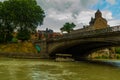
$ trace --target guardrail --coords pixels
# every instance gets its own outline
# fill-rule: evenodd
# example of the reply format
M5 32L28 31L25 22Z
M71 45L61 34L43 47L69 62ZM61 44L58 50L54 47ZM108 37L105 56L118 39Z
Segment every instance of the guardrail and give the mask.
M55 40L66 39L70 39L80 37L85 37L92 36L96 35L103 34L107 33L120 31L120 26L113 26L115 27L110 27L102 29L93 30L87 31L83 31L82 33L82 31L74 33L68 33L70 34L66 33L68 34L63 34L63 36L51 38L48 40Z

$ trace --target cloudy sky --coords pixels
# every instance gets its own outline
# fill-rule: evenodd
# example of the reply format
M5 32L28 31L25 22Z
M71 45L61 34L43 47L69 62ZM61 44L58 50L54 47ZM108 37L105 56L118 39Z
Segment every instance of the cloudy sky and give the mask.
M120 25L120 0L37 0L38 4L44 9L46 14L46 18L44 19L44 23L43 25L39 27L39 29L43 29L48 28L53 29L55 31L61 31L59 30L65 23L66 22L73 22L77 25L75 29L82 28L82 25L88 25L91 18L92 17L94 17L94 13L99 9L100 9L103 15L103 17L107 19L109 25L111 26Z
M83 25L88 25L91 18L92 17L94 17L94 13L99 9L100 9L103 15L103 17L107 19L109 25L111 26L120 25L120 0L37 0L39 6L40 5L42 7L45 12L46 16L44 20L44 24L43 25L38 27L38 29L47 29L45 28L53 29L55 31L60 31L60 28L64 26L63 25L67 22L74 22L76 24L76 28L74 29L82 28ZM2 0L0 0L0 1L4 1Z

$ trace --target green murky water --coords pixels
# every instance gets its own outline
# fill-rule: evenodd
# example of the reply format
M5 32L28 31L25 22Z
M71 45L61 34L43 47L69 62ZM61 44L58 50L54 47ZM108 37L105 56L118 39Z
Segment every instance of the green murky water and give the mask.
M4 58L0 59L0 80L120 80L120 61L107 61L105 62L110 63L116 65L116 66L117 67L108 65L102 64L96 64L85 62L56 62L48 60L43 60L25 59L7 59Z

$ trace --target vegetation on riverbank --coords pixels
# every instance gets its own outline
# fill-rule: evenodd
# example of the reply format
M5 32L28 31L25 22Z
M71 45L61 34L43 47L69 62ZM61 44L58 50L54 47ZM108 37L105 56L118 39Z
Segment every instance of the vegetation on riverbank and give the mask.
M120 47L114 47L111 49L107 49L99 50L90 54L88 57L88 58L97 59L120 59Z

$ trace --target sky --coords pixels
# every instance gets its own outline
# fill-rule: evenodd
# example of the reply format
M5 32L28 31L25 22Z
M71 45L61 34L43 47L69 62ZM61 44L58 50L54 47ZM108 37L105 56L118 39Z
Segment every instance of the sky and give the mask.
M92 16L93 18L95 13L98 9L102 12L103 19L104 18L108 21L108 25L113 26L120 25L120 0L35 0L39 3L37 4L40 5L45 12L46 17L44 19L43 25L39 26L38 29L43 30L45 30L47 28L51 29L57 32L60 32L60 28L64 26L63 25L67 22L74 22L76 24L76 28L74 29L78 29L83 27L83 25L89 25L89 22ZM0 0L0 1L4 1L5 0Z
M42 7L45 12L46 16L44 20L44 24L37 29L44 29L49 28L54 30L55 31L60 31L60 28L64 26L63 25L67 22L74 22L76 24L76 28L74 29L78 29L83 27L83 25L89 25L89 22L92 16L93 18L95 13L98 9L102 12L103 16L103 18L104 18L108 21L108 25L113 26L120 25L120 0L37 0L38 4Z

